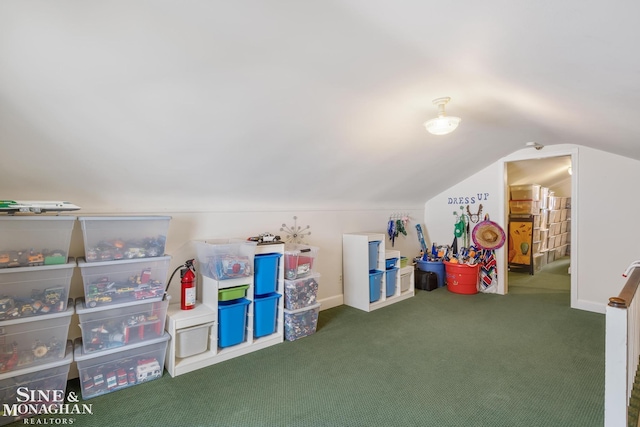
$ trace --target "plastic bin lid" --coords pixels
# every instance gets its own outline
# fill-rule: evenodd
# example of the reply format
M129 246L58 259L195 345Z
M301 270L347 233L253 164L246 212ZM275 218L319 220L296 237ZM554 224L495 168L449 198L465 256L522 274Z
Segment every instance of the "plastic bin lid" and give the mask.
M322 276L321 275L321 274L317 272L315 272L299 277L295 279L286 279L284 280L285 284L290 284L290 285L294 284L298 282L302 282L307 281L311 279L317 279Z
M83 314L94 313L109 310L126 307L140 305L147 303L159 302L162 301L162 297L161 296L154 298L150 298L141 300L122 303L99 306L92 308L86 307L84 297L80 297L76 298L75 303L75 312L78 314ZM168 305L170 299L170 295L168 295L166 300Z
M77 217L69 215L44 215L38 214L40 215L20 216L16 215L4 216L0 216L0 221L50 221L71 220L75 221Z
M7 326L14 325L31 322L47 320L55 319L63 317L69 317L73 315L74 311L73 300L69 298L68 301L67 308L65 311L42 315L25 317L11 320L1 321L2 327Z
M71 340L68 340L66 344L66 349L64 358L54 360L42 365L31 366L7 372L0 374L0 381L12 378L37 372L55 368L65 365L70 365L73 360L73 349Z
M0 269L0 274L9 273L18 273L39 271L43 271L61 269L67 269L76 267L76 262L75 258L70 257L66 264L57 264L37 266L26 267L4 268Z
M102 221L135 220L169 220L173 217L169 216L81 216L77 218L80 221Z
M117 347L88 354L83 354L82 338L76 338L74 342L74 349L73 354L74 361L84 361L113 354L127 351L168 341L170 339L170 335L165 331L161 337L142 341L132 344L128 344L124 346Z
M164 254L164 256L139 258L105 261L87 263L84 257L77 259L77 265L82 268L97 267L115 265L123 265L139 263L145 263L156 261L161 261L170 260L172 256Z
M304 307L297 309L293 310L289 310L285 308L284 311L285 314L295 314L307 311L321 307L321 303L317 303L310 306Z
M299 244L287 243L286 245L285 243L284 253L289 255L290 254L296 254L308 252L315 252L320 251L318 247L311 246L303 244Z
M224 246L225 245L241 244L253 246L257 246L258 242L239 238L213 238L215 239L195 240L194 243L214 246L220 245Z

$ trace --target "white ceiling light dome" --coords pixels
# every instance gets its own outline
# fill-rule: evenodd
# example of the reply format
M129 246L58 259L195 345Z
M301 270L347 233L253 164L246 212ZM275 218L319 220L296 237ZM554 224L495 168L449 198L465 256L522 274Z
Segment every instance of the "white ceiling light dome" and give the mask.
M451 133L457 128L461 121L461 119L457 117L445 115L445 105L450 101L451 97L444 97L433 100L433 104L438 107L438 117L425 122L425 127L429 133L436 135L443 135Z

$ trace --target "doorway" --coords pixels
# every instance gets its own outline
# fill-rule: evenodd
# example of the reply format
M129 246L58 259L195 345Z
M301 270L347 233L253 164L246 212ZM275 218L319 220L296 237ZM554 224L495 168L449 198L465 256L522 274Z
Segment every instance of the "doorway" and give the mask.
M571 293L571 245L572 157L567 155L553 157L530 159L507 162L505 170L507 187L509 195L507 199L508 225L509 242L507 252L507 264L508 268L506 289L519 292L550 291ZM516 234L515 225L525 228L530 234L525 238Z

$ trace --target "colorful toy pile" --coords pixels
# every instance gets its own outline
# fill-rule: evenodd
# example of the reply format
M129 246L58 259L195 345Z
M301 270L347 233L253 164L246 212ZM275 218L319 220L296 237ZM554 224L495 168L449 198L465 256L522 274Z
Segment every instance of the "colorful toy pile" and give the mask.
M88 248L85 253L87 262L118 260L140 258L162 256L164 251L166 236L158 236L137 240L137 239L125 241L119 239L107 241L101 241L94 247Z

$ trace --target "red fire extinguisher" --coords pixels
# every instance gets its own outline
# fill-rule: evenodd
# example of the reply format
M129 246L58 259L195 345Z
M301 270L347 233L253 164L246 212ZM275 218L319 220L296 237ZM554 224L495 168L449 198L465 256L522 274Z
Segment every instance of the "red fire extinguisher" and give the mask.
M195 260L187 260L181 272L181 309L185 310L194 309L196 302L196 283L195 270L193 264Z
M166 298L168 289L172 279L176 272L180 269L181 285L181 310L189 310L194 308L196 304L196 280L194 264L196 260L192 259L186 261L184 265L179 266L172 274L167 284L164 298Z

